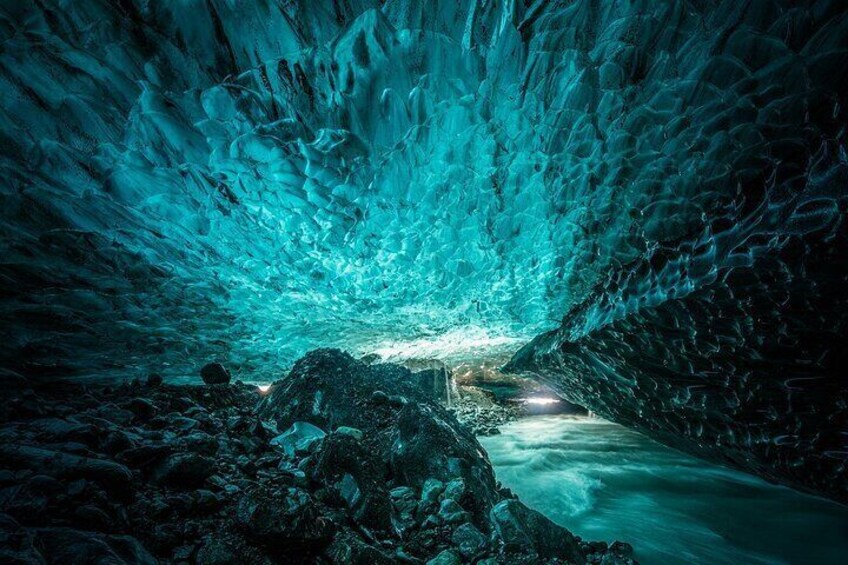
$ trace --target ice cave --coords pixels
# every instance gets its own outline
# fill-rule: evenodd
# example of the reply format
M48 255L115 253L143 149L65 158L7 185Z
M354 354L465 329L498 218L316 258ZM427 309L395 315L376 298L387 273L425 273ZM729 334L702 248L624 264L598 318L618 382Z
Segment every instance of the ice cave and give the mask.
M848 6L845 0L0 0L0 564L394 564L836 564L848 561Z

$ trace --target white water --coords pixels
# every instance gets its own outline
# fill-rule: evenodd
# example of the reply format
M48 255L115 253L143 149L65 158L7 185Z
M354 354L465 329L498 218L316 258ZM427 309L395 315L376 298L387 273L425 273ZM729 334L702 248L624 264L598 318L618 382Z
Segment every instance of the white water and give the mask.
M848 507L766 483L756 477L707 463L658 444L638 433L601 419L563 416L530 417L502 427L500 436L480 438L495 468L498 479L529 505L586 540L625 541L633 544L636 558L643 564L701 563L706 564L848 564Z

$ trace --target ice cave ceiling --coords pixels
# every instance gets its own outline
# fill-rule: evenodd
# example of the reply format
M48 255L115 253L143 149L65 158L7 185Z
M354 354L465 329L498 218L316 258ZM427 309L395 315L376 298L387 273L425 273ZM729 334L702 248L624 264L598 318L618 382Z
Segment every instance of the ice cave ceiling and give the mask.
M208 358L224 358L239 375L270 376L314 346L336 346L353 351L467 356L493 350L511 352L546 331L513 360L512 368L542 373L571 399L682 447L783 480L845 499L848 388L837 370L848 324L845 125L848 18L843 0L475 0L260 0L250 1L43 0L0 4L0 169L0 325L3 366L32 374L107 374L119 368L187 375Z

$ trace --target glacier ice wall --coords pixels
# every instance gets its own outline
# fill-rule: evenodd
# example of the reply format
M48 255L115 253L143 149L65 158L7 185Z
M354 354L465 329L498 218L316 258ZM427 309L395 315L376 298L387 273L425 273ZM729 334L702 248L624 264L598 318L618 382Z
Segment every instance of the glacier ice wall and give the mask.
M848 16L841 0L469 0L217 0L168 2L43 0L0 4L0 169L0 337L3 365L30 374L108 374L117 366L183 374L215 356L247 375L275 374L280 366L315 346L339 346L364 353L427 340L511 345L562 325L529 345L511 366L543 374L569 398L677 445L810 488L845 492L846 389L836 368L846 328L845 70L848 66Z

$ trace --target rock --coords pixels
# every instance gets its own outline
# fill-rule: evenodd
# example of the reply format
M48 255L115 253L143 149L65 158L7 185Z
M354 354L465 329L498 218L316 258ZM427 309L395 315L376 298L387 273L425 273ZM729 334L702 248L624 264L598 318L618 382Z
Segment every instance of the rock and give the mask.
M157 410L154 404L150 400L143 398L134 398L126 404L126 407L140 420L144 421L152 419L156 414Z
M227 384L231 381L231 376L228 370L221 364L212 362L214 363L209 363L202 368L200 372L201 377L205 384L212 385L223 384Z
M385 462L374 457L373 452L365 448L362 443L347 435L332 434L326 438L320 450L314 455L315 461L310 472L311 479L338 493L348 508L349 514L360 524L371 529L390 532L392 526L391 515L392 508L391 501L385 482Z
M339 434L347 435L352 437L358 441L363 441L364 435L362 431L358 429L346 426L341 426L336 429L334 433Z
M74 512L75 520L74 525L82 527L86 530L105 532L111 531L114 526L114 520L105 512L96 506L90 504L76 508Z
M148 375L146 383L148 387L154 388L163 385L163 378L160 374L156 373L152 373Z
M338 564L363 565L395 565L398 561L393 559L382 550L366 543L357 537L343 531L336 536L331 545L327 548L326 553L332 563Z
M35 530L34 545L39 548L49 564L81 564L94 563L106 565L130 563L136 565L154 565L159 562L132 536L111 536L61 527L59 528L44 528Z
M452 544L456 546L464 558L470 559L480 553L486 547L487 539L473 524L466 522L458 527L452 535L451 540Z
M391 490L390 495L394 512L392 519L395 529L402 532L411 528L415 523L415 516L418 505L417 497L415 492L412 488L403 486Z
M633 556L633 548L630 544L623 542L619 541L615 541L609 548L610 552L611 552L617 556L626 559L631 559Z
M325 432L319 428L307 422L296 422L285 432L277 436L270 441L271 445L283 451L290 458L300 454L305 454L313 451L326 436Z
M215 463L213 459L194 453L178 453L169 456L154 469L152 476L154 481L171 486L185 488L196 488L202 486L209 477L214 473Z
M444 482L431 478L425 481L422 487L421 494L421 499L422 503L437 503L444 489Z
M25 388L29 386L29 382L27 378L17 372L4 368L0 368L0 387L4 390Z
M235 518L247 537L254 539L265 545L277 555L301 555L318 551L329 543L333 530L332 524L318 514L318 510L309 494L298 488L290 488L277 491L262 487L257 487L240 498L236 509Z
M577 563L583 563L584 559L577 540L571 533L557 525L539 513L527 507L516 499L500 501L491 511L490 518L497 536L504 544L506 551L535 553L544 558L556 557Z
M427 565L462 565L462 561L460 559L456 554L449 550L444 550L431 560L427 561Z
M444 492L443 494L444 498L448 498L460 501L465 494L466 489L464 480L460 479L455 479L448 482L445 486Z
M94 481L119 500L126 500L132 496L133 488L133 477L128 468L115 462L73 455L57 451L19 445L0 445L0 460L6 466L13 469L30 469L45 473L62 480L84 479Z
M447 498L441 502L438 515L445 522L449 524L459 523L465 521L468 517L467 513L462 508L455 500Z
M372 402L379 404L389 404L389 396L384 392L380 390L377 390L372 393L371 398Z
M227 543L214 537L203 543L197 554L196 559L197 565L229 565L239 561L238 553L231 548Z

